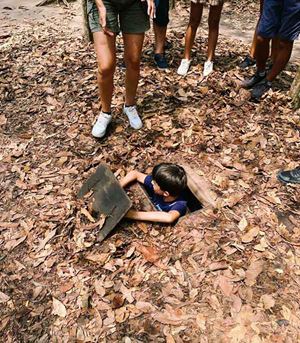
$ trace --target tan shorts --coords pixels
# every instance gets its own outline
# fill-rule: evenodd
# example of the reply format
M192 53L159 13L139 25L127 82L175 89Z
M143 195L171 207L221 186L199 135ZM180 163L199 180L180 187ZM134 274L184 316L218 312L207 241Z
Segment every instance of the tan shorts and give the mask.
M194 3L199 4L204 4L212 6L216 6L220 5L224 3L224 0L190 0Z

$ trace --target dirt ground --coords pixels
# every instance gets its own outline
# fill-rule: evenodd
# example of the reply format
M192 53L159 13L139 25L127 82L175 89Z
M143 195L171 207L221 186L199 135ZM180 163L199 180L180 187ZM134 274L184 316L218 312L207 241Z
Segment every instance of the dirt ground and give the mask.
M204 82L199 83L205 48L207 44L205 27L200 30L195 45L191 72L183 79L176 72L180 59L188 10L182 6L177 9L178 16L173 16L168 36L170 44L167 55L172 67L165 73L154 68L152 34L146 36L142 60L138 102L144 125L140 131L131 130L122 113L124 90L124 74L121 39L117 41L118 56L113 105L114 119L106 137L100 141L90 137L91 126L100 111L96 80L96 62L93 46L81 38L80 4L74 2L68 10L57 6L38 8L31 5L37 2L26 1L1 1L0 94L0 340L4 342L75 342L258 343L279 342L292 343L300 341L300 309L299 296L300 274L300 194L298 185L281 185L275 177L279 170L299 166L300 116L292 107L288 91L298 66L294 58L264 100L258 104L251 102L247 91L239 89L238 82L254 70L242 71L236 66L248 52L249 44L224 33L218 43L215 72ZM206 177L218 198L216 208L207 208L185 217L175 226L131 222L124 220L101 245L96 240L102 225L91 217L89 200L77 201L76 195L83 182L94 172L99 163L107 163L118 178L133 168L147 172L159 161L171 161L189 165L198 174ZM257 5L241 0L233 9L227 3L223 17L223 32L246 31L258 11Z

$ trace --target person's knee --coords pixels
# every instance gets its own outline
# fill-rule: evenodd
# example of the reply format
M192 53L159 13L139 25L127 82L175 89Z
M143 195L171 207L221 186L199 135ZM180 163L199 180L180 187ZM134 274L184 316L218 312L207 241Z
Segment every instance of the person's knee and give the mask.
M293 46L293 42L291 41L286 40L282 39L281 38L278 42L278 49L281 50L288 50Z
M125 63L126 63L126 67L131 69L134 70L138 71L140 68L140 60L139 56L130 56L126 58Z
M262 36L259 34L257 36L257 44L262 44L267 43L271 40L268 38L266 38Z
M114 74L115 69L115 65L114 63L110 63L110 64L103 65L99 65L98 68L98 73L101 78L105 78L110 77Z

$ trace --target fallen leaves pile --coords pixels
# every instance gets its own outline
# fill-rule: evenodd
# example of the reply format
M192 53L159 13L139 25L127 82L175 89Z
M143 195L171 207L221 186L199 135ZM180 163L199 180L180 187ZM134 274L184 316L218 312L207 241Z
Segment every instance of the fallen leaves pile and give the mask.
M185 79L175 75L182 49L183 32L172 30L169 35L171 46L168 55L172 68L169 72L160 72L152 67L152 38L147 35L143 57L138 103L143 115L144 129L132 131L122 113L124 86L124 70L122 66L122 44L118 41L118 64L115 78L114 121L105 140L97 141L91 137L91 125L99 110L97 91L95 54L91 45L59 28L38 24L25 31L17 32L1 52L0 83L1 90L0 139L1 202L0 227L0 333L4 342L153 342L296 342L300 340L299 288L300 284L300 233L299 186L283 186L275 179L278 169L295 167L299 161L299 115L292 110L287 91L296 67L291 65L279 80L274 92L259 104L250 103L248 91L238 89L237 84L246 74L236 66L249 47L222 37L217 50L216 71L207 81L199 83L207 41L202 34L197 39L192 70ZM158 161L182 161L207 178L218 196L218 209L194 213L173 227L123 221L101 245L94 239L102 223L93 223L88 211L76 198L76 192L101 161L107 163L118 176L122 176L133 167L146 172Z

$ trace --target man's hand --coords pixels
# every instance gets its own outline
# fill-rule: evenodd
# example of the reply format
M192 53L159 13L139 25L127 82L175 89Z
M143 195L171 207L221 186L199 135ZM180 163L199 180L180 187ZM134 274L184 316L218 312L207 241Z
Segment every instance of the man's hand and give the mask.
M96 4L98 9L99 15L99 21L100 25L102 28L104 34L111 36L113 36L113 32L110 31L106 26L106 9L104 5L102 0L96 0Z
M152 19L156 17L155 12L156 11L155 7L154 0L142 0L140 1L144 1L142 2L147 1L147 8L148 6L147 12L150 18Z

